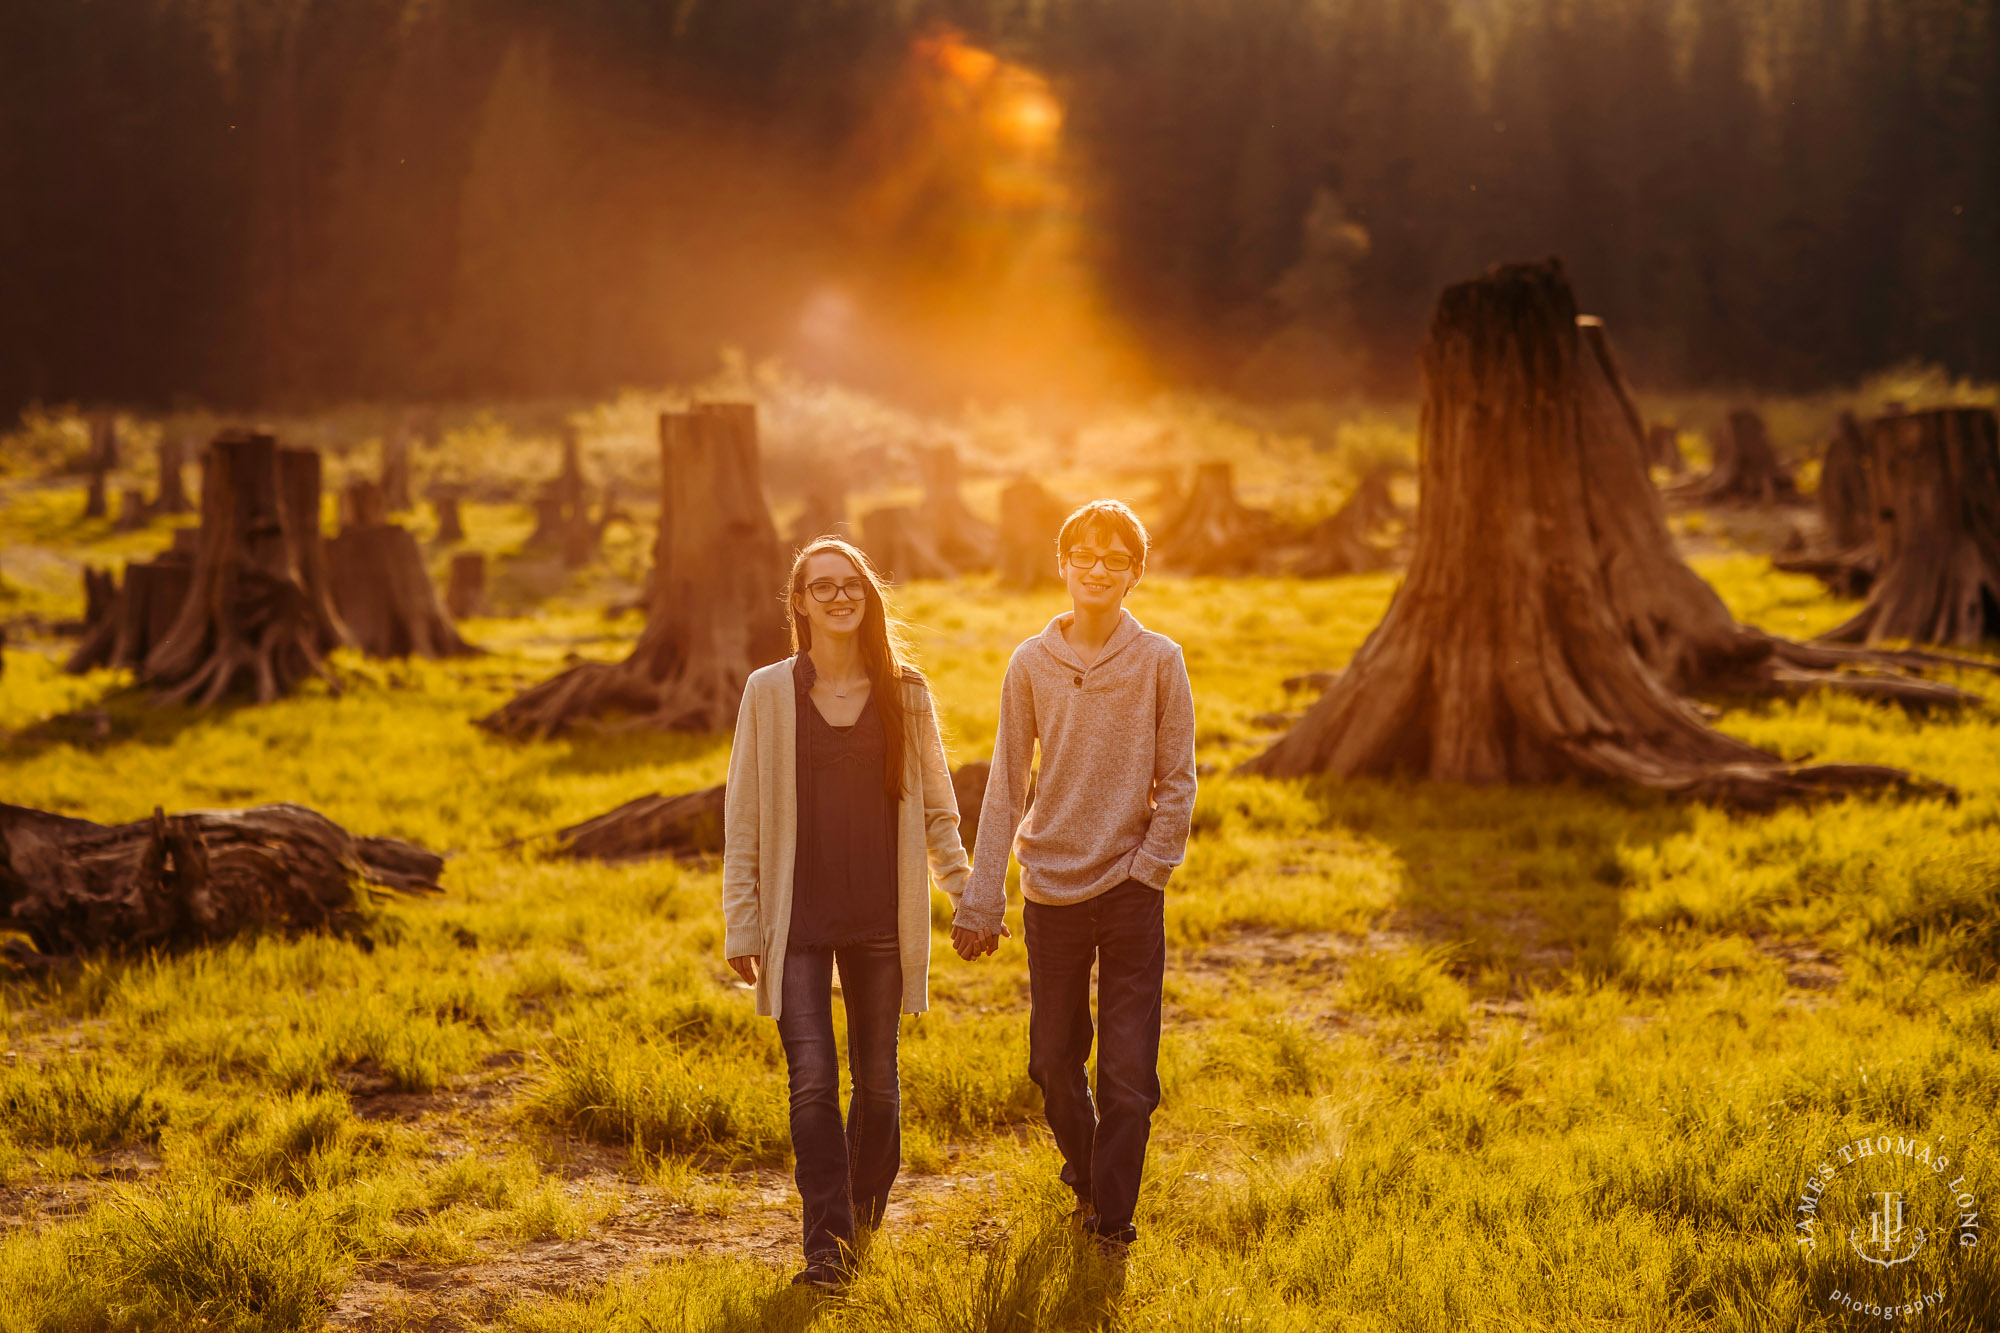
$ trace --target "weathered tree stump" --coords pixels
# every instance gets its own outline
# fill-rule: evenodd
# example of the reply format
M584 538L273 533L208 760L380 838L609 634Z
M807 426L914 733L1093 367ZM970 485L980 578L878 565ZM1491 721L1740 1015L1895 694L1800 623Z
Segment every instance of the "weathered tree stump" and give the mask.
M238 810L193 812L110 826L0 803L0 922L29 936L41 957L198 944L257 929L349 931L366 925L367 912L361 884L401 893L438 893L442 857L401 839L356 837L311 809L287 803Z
M1648 428L1646 434L1646 453L1647 463L1650 468L1662 468L1677 477L1686 471L1686 461L1680 447L1678 428L1670 424L1655 423Z
M1062 581L1057 571L1057 536L1070 510L1036 481L1023 476L1009 483L1000 493L999 554L999 582L1005 586L1026 589Z
M763 494L754 405L698 402L689 412L662 414L660 529L647 625L632 654L620 664L583 663L523 693L480 723L495 732L516 737L543 737L615 711L631 715L631 725L718 732L732 727L748 672L784 656L789 645L781 598L786 565Z
M1160 563L1170 568L1196 574L1246 574L1256 571L1264 560L1273 532L1269 513L1241 504L1235 493L1232 464L1218 461L1199 464L1186 501L1168 526L1168 535L1156 544Z
M1697 504L1751 504L1767 507L1782 502L1794 501L1799 497L1791 471L1776 457L1761 416L1752 409L1741 408L1730 411L1725 427L1716 444L1714 466L1707 474L1673 490L1674 499Z
M453 619L465 619L485 614L487 609L486 596L486 562L484 554L476 551L456 553L451 561L445 606Z
M335 609L356 646L369 656L388 658L418 657L435 658L468 655L478 651L460 637L439 601L413 534L393 522L346 528L326 545L329 589Z
M790 544L795 550L803 548L818 537L830 535L851 538L851 526L847 519L847 496L844 484L831 470L821 467L808 476L804 489L804 507L793 522L789 531Z
M564 428L561 470L556 477L543 482L532 502L537 523L526 544L528 550L555 550L571 568L586 565L597 549L599 530L588 515L588 486L581 469L579 443L574 427Z
M452 544L465 540L460 507L465 489L456 485L433 485L427 493L436 514L436 531L434 540L440 544Z
M341 494L341 523L343 528L371 527L388 522L388 509L380 483L359 477L348 480Z
M558 831L558 852L564 856L613 862L663 855L685 858L721 853L723 846L724 787L720 785L669 797L657 794L640 797L594 818Z
M169 632L148 651L142 674L160 689L162 701L190 700L205 706L232 692L247 692L261 703L289 692L310 675L331 679L322 662L325 651L348 639L327 598L323 549L319 529L320 459L314 450L280 449L270 434L226 432L211 443L205 465L200 540L193 559L190 590Z
M108 516L107 479L105 472L93 470L86 481L86 494L83 515L84 519L101 519Z
M413 508L410 479L409 441L406 423L399 421L382 441L379 485L384 508L390 514L407 512Z
M87 617L86 633L64 668L75 675L101 667L120 667L140 671L153 647L163 641L180 614L192 583L193 565L187 555L171 551L150 562L133 562L126 565L123 586L113 588L101 614ZM105 586L112 585L108 570L101 573Z
M85 606L83 621L86 632L103 622L115 601L118 591L118 579L111 569L86 565L82 572Z
M889 506L872 510L863 515L861 522L861 546L884 579L898 583L919 579L951 579L959 572L936 548L927 516L920 508L909 506Z
M1593 454L1622 456L1628 482L1650 499L1639 419L1597 366L1601 356L1579 328L1573 297L1559 261L1499 266L1442 294L1423 351L1424 397L1419 436L1420 496L1413 563L1381 624L1301 721L1244 769L1267 774L1411 775L1444 782L1609 781L1756 804L1814 792L1912 783L1905 773L1871 766L1798 767L1713 729L1636 651L1609 584L1599 543L1605 518L1631 505L1626 496L1601 496ZM1607 420L1617 423L1608 447L1588 447Z
M958 574L990 570L994 565L999 539L993 525L974 513L965 503L961 492L962 470L956 449L948 445L925 448L919 451L919 464L925 496L922 508L930 529L931 543L943 560Z
M1968 645L2000 637L2000 440L1993 411L1982 406L1923 410L1877 418L1871 430L1870 482L1876 508L1876 547L1882 564L1866 605L1854 618L1825 636L1825 642L1878 644L1887 641Z
M174 515L192 512L193 506L184 487L182 471L185 460L185 446L182 437L176 432L164 432L157 451L158 478L156 495L150 507L155 514Z
M1805 550L1773 559L1773 566L1783 571L1809 574L1821 579L1835 595L1849 598L1865 596L1880 566L1875 544L1875 510L1870 487L1867 443L1852 413L1843 411L1823 457L1817 496L1823 531L1820 541Z
M1317 523L1307 537L1307 549L1293 571L1302 578L1368 572L1389 567L1393 553L1373 537L1384 526L1402 517L1390 490L1387 469L1376 468L1367 473L1338 511Z
M1614 612L1645 665L1676 693L1742 696L1780 695L1794 697L1817 690L1831 690L1890 701L1915 710L1976 702L1976 696L1946 684L1912 678L1907 672L1963 664L1912 653L1888 654L1789 641L1736 622L1717 594L1681 559L1666 523L1664 504L1649 481L1640 453L1639 415L1601 321L1585 316L1579 319L1582 385L1580 445L1596 560Z
M88 420L90 442L86 458L87 475L84 519L101 519L109 516L108 497L109 474L118 465L118 449L115 419L110 412L99 411L91 414Z
M960 814L960 838L969 857L973 853L984 797L990 774L990 761L973 761L953 770L951 777L955 800Z
M150 520L149 509L142 489L135 487L126 487L121 490L120 508L114 524L114 530L123 532L136 531L144 528Z

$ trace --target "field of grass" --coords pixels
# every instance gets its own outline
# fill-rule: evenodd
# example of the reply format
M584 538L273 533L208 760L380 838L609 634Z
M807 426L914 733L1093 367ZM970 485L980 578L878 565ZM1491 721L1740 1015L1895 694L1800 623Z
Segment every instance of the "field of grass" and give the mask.
M610 867L553 858L550 832L638 795L720 782L727 736L590 735L516 745L469 723L572 652L614 656L639 622L597 611L618 570L534 592L539 610L465 627L491 654L448 664L338 661L346 688L233 711L150 710L113 672L73 679L40 651L9 648L0 682L0 799L111 822L187 808L300 800L359 833L403 835L450 854L443 900L380 904L364 938L263 938L172 956L97 960L0 984L0 1330L447 1328L538 1330L1834 1328L1827 1292L1947 1292L1921 1328L1994 1327L2000 1288L1992 1244L1933 1250L1878 1284L1836 1244L1799 1255L1792 1211L1809 1172L1840 1144L1882 1133L1919 1137L1960 1164L1978 1198L2000 1177L2000 707L1926 718L1843 699L1734 709L1719 725L1789 757L1893 763L1957 785L1961 800L1857 800L1755 816L1583 788L1482 790L1377 782L1274 782L1230 773L1266 739L1288 675L1344 663L1388 604L1394 575L1316 581L1147 577L1131 610L1185 645L1197 699L1202 787L1188 859L1170 887L1164 1095L1123 1290L1066 1234L1056 1160L1025 1071L1026 967L1018 939L973 965L950 953L938 897L930 1013L903 1022L906 1171L849 1294L829 1303L788 1288L797 1247L779 1043L722 964L718 867L665 862ZM989 751L1006 655L1062 605L974 580L901 590L958 761ZM1699 562L1741 616L1784 634L1811 635L1853 610L1739 552ZM3 572L27 549L101 559L165 545L164 529L124 537L81 526L53 491L5 496ZM501 552L527 528L523 510L498 503L469 509L474 541ZM36 613L74 614L51 585Z

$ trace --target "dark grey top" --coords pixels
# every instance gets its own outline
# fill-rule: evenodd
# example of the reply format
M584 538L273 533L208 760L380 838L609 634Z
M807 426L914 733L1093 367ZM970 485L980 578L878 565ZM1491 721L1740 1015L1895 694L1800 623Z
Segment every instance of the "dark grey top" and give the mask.
M872 694L854 724L840 729L829 724L809 696L816 674L808 654L801 652L793 659L797 707L797 790L799 815L789 949L822 949L897 935L897 878L896 805L884 789L885 729Z

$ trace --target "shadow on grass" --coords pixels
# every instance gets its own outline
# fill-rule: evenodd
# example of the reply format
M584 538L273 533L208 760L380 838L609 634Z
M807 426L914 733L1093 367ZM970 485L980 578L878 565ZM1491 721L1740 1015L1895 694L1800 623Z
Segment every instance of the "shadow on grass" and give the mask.
M1572 967L1603 975L1615 970L1621 889L1630 881L1623 854L1630 848L1658 843L1692 827L1687 807L1649 794L1575 785L1479 787L1400 780L1318 780L1307 789L1326 822L1378 840L1395 850L1406 871L1392 922L1450 948L1454 970L1470 975L1497 969L1519 980L1544 982Z
M0 734L0 760L29 760L54 747L70 747L95 756L126 745L163 747L173 744L187 732L223 727L239 709L256 706L245 701L229 700L207 707L155 703L155 690L143 685L132 683L114 686L103 694L68 711L55 714L11 734Z

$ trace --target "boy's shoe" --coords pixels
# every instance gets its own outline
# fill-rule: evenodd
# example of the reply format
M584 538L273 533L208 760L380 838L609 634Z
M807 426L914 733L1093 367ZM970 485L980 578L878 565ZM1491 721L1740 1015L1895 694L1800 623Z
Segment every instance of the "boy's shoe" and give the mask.
M845 1290L851 1279L848 1269L836 1260L828 1259L815 1259L808 1262L803 1270L793 1278L792 1285L807 1286L831 1293L838 1293Z

